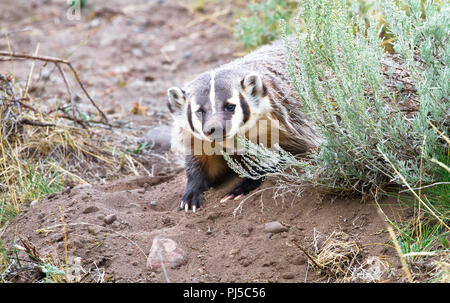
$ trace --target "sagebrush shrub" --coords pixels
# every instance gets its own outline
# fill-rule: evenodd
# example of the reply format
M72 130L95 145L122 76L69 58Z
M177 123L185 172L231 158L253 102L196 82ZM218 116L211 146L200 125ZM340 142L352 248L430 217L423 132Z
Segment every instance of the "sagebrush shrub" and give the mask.
M375 193L389 185L404 185L393 167L413 186L435 182L436 164L429 160L436 154L448 149L441 137L429 124L435 125L442 133L449 133L449 85L450 73L449 12L450 4L446 2L407 0L400 6L388 0L382 2L387 31L394 36L393 44L396 55L387 55L382 47L381 29L372 18L365 20L357 15L351 16L344 1L334 0L302 0L298 17L302 22L302 31L297 24L296 33L296 45L290 45L285 31L286 48L291 79L305 112L324 139L320 149L311 153L307 158L293 163L291 158L279 161L280 169L297 167L303 169L294 178L300 182L306 181L338 191L356 191L360 193ZM280 157L278 152L269 153L253 152L263 147L249 149L246 156L249 167L263 160L257 156ZM243 176L248 176L246 168L236 169L236 163L229 163ZM407 81L399 81L399 75L405 75ZM387 156L392 165L385 160Z

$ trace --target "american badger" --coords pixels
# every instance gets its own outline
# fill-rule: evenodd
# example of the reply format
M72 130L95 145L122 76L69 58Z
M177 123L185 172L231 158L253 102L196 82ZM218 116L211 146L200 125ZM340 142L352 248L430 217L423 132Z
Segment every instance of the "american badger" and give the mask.
M296 94L289 77L285 57L285 43L280 40L250 53L243 57L210 71L202 73L182 88L172 87L168 89L168 107L173 117L172 140L172 147L181 150L185 153L185 169L187 177L187 184L179 208L194 211L203 204L203 193L211 187L220 184L228 173L232 173L221 153L212 153L204 148L206 142L216 150L225 147L224 142L232 142L237 135L249 137L249 133L256 133L255 141L271 147L276 143L284 149L294 154L302 154L319 145L320 139L301 110L301 101ZM223 197L222 202L233 199L238 199L259 186L263 181L244 178L233 190ZM271 142L271 138L274 132L273 125L277 125L276 129L278 142ZM262 121L267 122L272 126L264 128L260 127ZM234 154L234 159L239 161L239 154ZM262 140L261 136L270 137ZM200 150L192 147L201 146Z

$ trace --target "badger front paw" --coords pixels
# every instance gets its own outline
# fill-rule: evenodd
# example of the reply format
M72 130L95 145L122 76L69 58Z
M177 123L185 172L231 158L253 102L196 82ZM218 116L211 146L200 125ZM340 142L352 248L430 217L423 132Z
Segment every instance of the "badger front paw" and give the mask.
M220 201L222 203L228 200L236 200L247 194L253 190L260 186L263 181L263 179L262 178L257 180L246 178L245 178L230 192L223 197Z
M204 194L203 196L204 190L202 189L190 189L188 187L182 197L180 205L180 209L184 208L186 212L190 209L194 212L195 212L197 208L201 207L204 201Z

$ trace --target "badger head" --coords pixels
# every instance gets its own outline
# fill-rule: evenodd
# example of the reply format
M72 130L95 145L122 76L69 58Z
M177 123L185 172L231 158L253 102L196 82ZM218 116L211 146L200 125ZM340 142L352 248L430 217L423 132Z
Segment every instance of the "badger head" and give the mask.
M176 120L183 120L187 129L196 137L202 140L219 142L233 137L237 134L243 134L255 125L257 121L271 109L266 87L261 77L258 73L250 71L237 73L232 70L222 70L203 73L183 88L174 87L168 88L168 107Z

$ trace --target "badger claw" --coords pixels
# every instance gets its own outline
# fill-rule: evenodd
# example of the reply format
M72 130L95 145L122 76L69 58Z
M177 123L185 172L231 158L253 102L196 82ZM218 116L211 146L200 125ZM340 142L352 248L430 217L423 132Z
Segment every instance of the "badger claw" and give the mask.
M237 200L241 198L248 193L256 188L262 183L262 179L257 180L249 179L244 179L229 193L223 197L220 201L220 203L222 203L229 200Z
M233 201L234 200L237 200L243 197L243 194L239 194L238 196L234 197Z
M190 208L195 214L196 210L203 204L204 197L203 199L203 192L191 193L193 192L188 192L183 195L179 207L180 210L185 210L185 212L188 212Z
M220 203L223 203L229 200L233 199L233 195L227 195L223 197L220 201Z
M245 195L241 194L236 195L232 194L229 194L225 196L220 200L220 203L223 203L229 200L237 200L243 197Z

